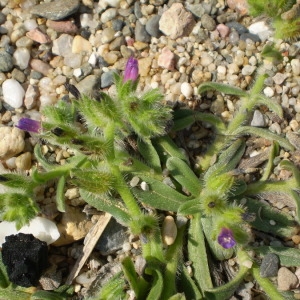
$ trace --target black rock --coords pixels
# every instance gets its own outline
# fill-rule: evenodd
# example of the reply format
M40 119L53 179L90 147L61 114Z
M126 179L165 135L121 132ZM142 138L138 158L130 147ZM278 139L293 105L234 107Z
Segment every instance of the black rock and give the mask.
M263 257L263 259L260 268L260 273L261 277L272 277L277 276L279 265L279 259L277 255L273 253L270 253Z
M10 281L20 286L25 287L36 286L41 275L43 270L48 266L48 247L46 242L43 242L37 239L31 234L26 234L20 233L16 235L10 235L5 238L6 242L2 246L2 258L3 262L6 267L7 271Z
M248 29L243 25L235 21L231 21L233 22L229 22L224 25L229 26L227 27L232 28L236 30L239 34L242 34L248 32Z
M123 20L119 19L114 19L110 22L112 22L112 26L115 31L118 32L116 31L121 31L125 25L125 22Z

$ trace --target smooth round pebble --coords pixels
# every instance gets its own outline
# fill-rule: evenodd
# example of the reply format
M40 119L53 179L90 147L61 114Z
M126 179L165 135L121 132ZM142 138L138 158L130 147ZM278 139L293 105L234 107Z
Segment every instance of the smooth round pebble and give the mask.
M181 92L186 98L190 98L193 94L193 87L187 82L183 82L181 85Z
M162 227L162 239L164 243L164 244L168 245L168 246L173 244L174 243L177 236L177 227L173 217L171 216L166 216L163 222Z
M14 79L8 79L4 81L2 85L3 95L4 102L5 102L14 108L19 108L21 107L23 103L23 99L25 95L25 91L19 82Z

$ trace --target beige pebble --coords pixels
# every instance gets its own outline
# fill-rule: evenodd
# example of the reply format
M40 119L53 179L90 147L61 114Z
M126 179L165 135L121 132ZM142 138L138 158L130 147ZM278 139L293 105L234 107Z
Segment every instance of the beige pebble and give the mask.
M292 241L295 242L293 243L297 245L300 244L300 236L298 235L294 235L293 237L292 235Z
M29 152L25 152L16 158L15 162L17 169L22 170L29 170L31 167L31 153Z
M92 46L90 42L82 37L78 35L76 35L73 40L72 45L72 53L77 53L88 52L86 53L92 52Z
M164 220L162 226L162 239L165 245L172 245L174 242L177 236L177 227L175 223L174 218L171 216L166 216Z
M297 287L299 281L296 275L287 268L285 267L281 267L278 272L278 279L277 277L278 285L278 289L282 291L288 291L288 290L296 288L296 285Z

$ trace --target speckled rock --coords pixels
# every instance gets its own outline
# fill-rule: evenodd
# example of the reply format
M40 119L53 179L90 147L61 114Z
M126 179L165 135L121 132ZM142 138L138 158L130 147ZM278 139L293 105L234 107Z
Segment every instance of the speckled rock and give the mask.
M24 135L25 137L24 131L21 130L17 128L11 127L0 127L0 137L1 135L0 144L0 160L5 160L10 158L22 152L25 146Z
M60 20L71 15L77 11L79 7L80 1L78 0L57 0L57 1L42 3L32 7L30 10L31 13L51 20Z
M193 29L195 22L193 15L189 12L186 11L181 3L174 3L168 10L163 13L159 22L159 29L166 35L173 39L180 37L189 35Z
M0 71L3 72L8 72L12 70L13 68L13 61L12 56L3 49L0 49Z
M203 27L204 28L210 31L211 31L215 30L216 26L216 23L214 19L210 16L208 14L204 14L201 18L201 22Z

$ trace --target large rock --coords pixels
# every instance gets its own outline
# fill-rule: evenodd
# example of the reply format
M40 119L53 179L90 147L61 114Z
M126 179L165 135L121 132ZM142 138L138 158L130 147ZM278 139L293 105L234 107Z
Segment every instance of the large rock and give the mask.
M6 160L22 152L25 146L24 136L24 132L21 130L17 128L9 127L0 127L0 160Z
M184 36L188 36L191 32L196 23L193 17L192 13L186 11L181 3L174 3L170 8L163 13L159 22L159 28L165 35L170 36L171 39L175 39Z

